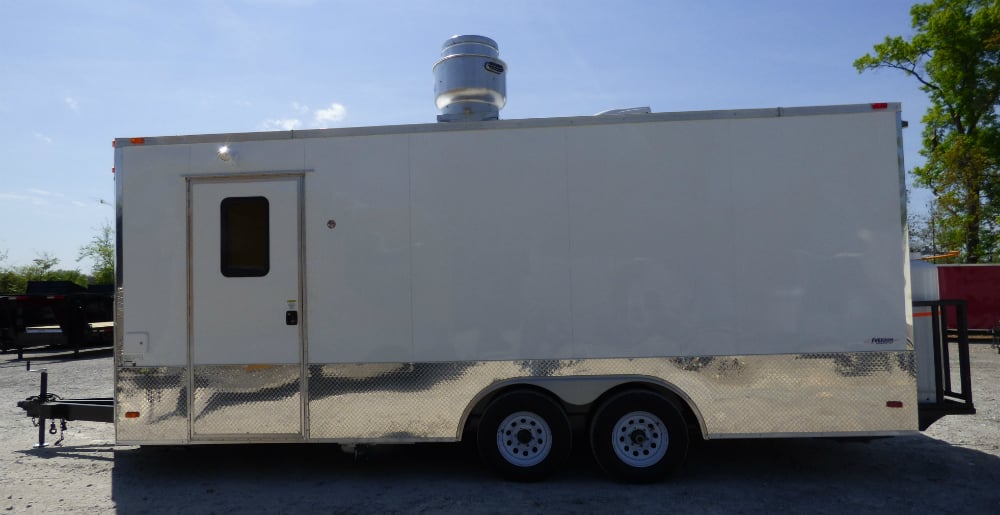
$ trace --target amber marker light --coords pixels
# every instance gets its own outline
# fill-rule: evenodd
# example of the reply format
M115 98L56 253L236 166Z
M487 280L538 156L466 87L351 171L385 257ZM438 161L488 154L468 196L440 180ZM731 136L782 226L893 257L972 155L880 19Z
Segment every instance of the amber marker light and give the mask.
M125 418L130 419L132 419L139 418L140 414L138 411L130 411L125 413Z

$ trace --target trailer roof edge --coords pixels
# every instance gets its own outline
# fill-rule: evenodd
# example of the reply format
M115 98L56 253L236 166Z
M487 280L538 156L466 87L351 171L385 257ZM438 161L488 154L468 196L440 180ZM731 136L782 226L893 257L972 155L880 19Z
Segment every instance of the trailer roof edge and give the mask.
M677 112L657 112L645 114L634 114L515 119L476 122L430 123L298 130L257 132L216 133L150 137L127 137L115 139L115 147L203 143L261 141L334 137L345 137L390 134L405 134L519 128L537 128L567 126L603 125L625 123L763 118L820 115L830 115L881 112L901 112L901 103L897 102L879 103L721 110L712 110Z

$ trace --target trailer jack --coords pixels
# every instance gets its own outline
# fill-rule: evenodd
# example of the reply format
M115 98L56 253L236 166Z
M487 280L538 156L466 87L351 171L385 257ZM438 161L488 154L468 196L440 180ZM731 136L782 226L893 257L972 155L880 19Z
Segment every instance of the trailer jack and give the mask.
M61 445L64 439L64 433L67 428L67 421L76 421L113 422L114 416L114 398L65 399L48 391L48 373L46 369L31 370L29 360L26 367L29 372L40 372L40 389L39 394L18 402L17 406L25 411L27 416L31 417L35 426L38 427L38 441L33 448L43 448L47 446L45 441L46 421L50 421L48 429L48 434L55 435L57 431L55 421L60 420L59 430L60 436L54 445Z

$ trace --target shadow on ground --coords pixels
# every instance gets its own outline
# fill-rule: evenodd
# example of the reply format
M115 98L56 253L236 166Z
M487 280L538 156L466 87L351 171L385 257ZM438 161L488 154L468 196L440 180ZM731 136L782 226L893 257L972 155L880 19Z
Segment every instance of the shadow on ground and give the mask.
M23 359L18 359L16 351L8 351L0 356L1 361L8 364L24 364L30 360L34 369L34 364L57 363L92 360L112 357L113 351L111 347L82 348L77 355L72 348L59 348L45 347L26 349L22 352Z
M109 444L97 445L56 446L49 443L50 446L40 449L36 448L14 451L22 455L38 457L42 459L65 458L98 461L114 462L115 458L115 450L114 446Z
M129 449L116 451L112 495L119 510L129 513L182 512L219 513L231 510L282 512L302 509L335 512L495 512L526 511L567 512L643 510L648 511L773 513L775 509L828 513L857 511L1000 513L1000 457L960 447L922 435L871 440L789 439L702 442L692 448L685 466L668 482L643 486L617 484L605 479L586 451L577 452L565 469L542 484L507 483L485 471L466 444L425 444L376 447L357 459L328 444L203 446Z

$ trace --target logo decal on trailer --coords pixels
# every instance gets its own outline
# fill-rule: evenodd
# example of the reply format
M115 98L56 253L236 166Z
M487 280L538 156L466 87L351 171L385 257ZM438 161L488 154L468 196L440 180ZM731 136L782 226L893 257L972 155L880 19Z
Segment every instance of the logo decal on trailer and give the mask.
M894 338L876 337L865 340L865 343L869 345L887 345L895 343L896 339Z

